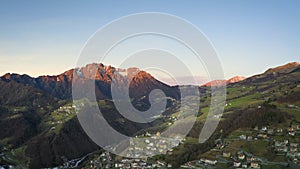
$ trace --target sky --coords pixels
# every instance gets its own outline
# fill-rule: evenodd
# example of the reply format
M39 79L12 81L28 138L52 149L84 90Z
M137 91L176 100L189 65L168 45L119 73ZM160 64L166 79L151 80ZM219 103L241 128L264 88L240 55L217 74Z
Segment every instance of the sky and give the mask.
M248 76L264 72L268 68L300 60L300 0L263 0L243 0L218 0L205 1L197 0L180 1L176 0L153 0L149 1L139 0L128 1L124 0L116 1L92 1L54 0L32 1L0 0L0 75L10 72L11 73L28 74L35 77L41 75L52 75L59 74L74 67L81 50L89 38L100 28L114 20L130 14L146 12L161 12L171 14L183 18L198 27L214 46L223 67L225 78L229 78L237 75ZM116 65L117 60L110 60L107 64Z

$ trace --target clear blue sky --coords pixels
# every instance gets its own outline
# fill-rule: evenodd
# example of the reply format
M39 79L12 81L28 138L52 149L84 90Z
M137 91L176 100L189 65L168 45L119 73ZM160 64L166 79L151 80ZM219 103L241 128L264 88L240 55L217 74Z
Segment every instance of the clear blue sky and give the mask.
M157 0L145 1L141 0L131 1L90 1L56 0L30 1L0 0L0 75L8 72L25 73L34 76L46 74L58 74L75 66L79 52L88 38L99 28L113 20L126 15L139 12L163 12L179 16L193 23L211 40L217 51L223 66L226 78L238 75L248 76L262 72L270 67L284 64L291 61L300 61L300 0L282 0L245 0L195 1Z

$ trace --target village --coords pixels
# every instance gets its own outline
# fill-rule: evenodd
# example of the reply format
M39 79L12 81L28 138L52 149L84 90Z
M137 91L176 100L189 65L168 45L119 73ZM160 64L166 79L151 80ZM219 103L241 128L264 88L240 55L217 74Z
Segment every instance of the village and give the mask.
M300 132L300 125L294 124L290 126L285 128L275 128L264 126L260 128L256 127L249 130L239 130L239 136L237 132L229 138L219 139L215 140L215 147L209 151L206 159L204 154L204 157L198 160L188 162L180 167L185 168L253 168L258 169L264 166L280 166L284 168L291 166L300 166L300 145L298 144L299 140ZM253 144L255 146L256 143L262 144L261 145L257 145L257 149L264 149L273 152L275 159L283 159L281 160L270 161L264 156L259 156L245 149L247 149L245 145L249 144ZM243 145L241 147L237 147L233 144ZM258 147L262 145L266 146L264 147Z
M78 168L78 167L82 168L91 169L112 169L110 168L119 169L130 169L134 168L143 169L167 168L172 168L172 165L162 161L153 161L149 162L146 158L124 158L118 157L113 155L107 151L102 151L102 153L96 152L91 153L81 158L70 160L65 160L65 162L60 166L53 168L54 169L74 168Z
M116 168L168 168L172 168L172 165L160 160L152 161L147 160L147 158L153 156L161 154L167 154L171 155L173 153L173 149L172 148L177 146L180 144L184 143L185 139L181 139L179 136L172 139L167 139L163 137L161 137L161 133L157 132L154 134L147 132L143 134L135 137L137 139L130 139L130 146L127 151L123 153L126 154L127 158L122 158L118 160L115 161L114 165L110 165L115 167ZM135 140L139 140L140 141L135 141ZM106 154L110 154L108 153L106 152Z
M144 169L163 168L172 168L172 165L166 163L161 161L151 162L153 163L148 162L146 159L142 159L122 158L113 158L111 154L108 152L103 152L97 159L91 160L86 168L95 169L100 168L111 169L109 168L122 169L128 169L135 168Z
M215 139L215 147L205 153L197 160L188 162L181 166L181 168L254 168L258 169L267 166L280 166L284 168L291 166L300 166L300 124L295 123L291 123L288 127L258 126L246 129L240 129L227 137L223 138ZM161 132L145 132L136 136L130 140L130 147L124 151L124 157L117 157L106 151L102 150L91 153L79 158L70 160L63 158L63 164L54 168L76 168L80 167L87 168L115 168L119 169L126 168L172 168L172 165L161 160L153 160L149 161L148 157L163 154L172 155L175 147L184 143L187 139L178 136L168 139L161 137ZM54 132L58 130L65 121L76 115L75 110L76 106L68 105L60 107L51 114L50 122L48 121L50 132ZM257 147L269 151L268 154L274 155L276 160L270 159L264 155L251 150ZM162 115L166 125L169 126L178 120L176 116L172 116ZM3 150L0 154L1 159L6 157L11 152L8 150ZM244 145L254 145L250 148Z
M172 165L160 160L150 160L152 161L147 160L147 157L159 154L172 154L173 150L171 147L177 146L183 143L185 139L181 140L179 137L174 139L170 139L166 140L161 137L159 132L152 134L147 132L143 134L135 137L136 138L140 138L141 141L136 142L134 139L130 139L130 147L123 153L128 157L122 157L113 155L109 152L103 150L94 152L86 155L86 156L76 159L69 160L65 158L63 159L64 163L60 166L54 168L56 169L63 168L75 168L83 166L83 168L95 169L98 168L108 169L113 168L117 169L136 168L142 169L165 168L172 168Z

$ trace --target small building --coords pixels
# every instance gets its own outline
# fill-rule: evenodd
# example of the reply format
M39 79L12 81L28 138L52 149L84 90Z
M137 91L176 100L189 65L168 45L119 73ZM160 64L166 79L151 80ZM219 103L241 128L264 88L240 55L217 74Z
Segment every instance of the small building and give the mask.
M259 169L260 167L259 163L255 161L256 162L251 162L250 167L252 168Z
M217 164L217 161L215 160L204 159L200 159L200 162L211 165L213 165Z
M226 158L230 158L231 157L231 153L229 152L224 152L223 151L222 156Z
M290 127L286 129L288 130L286 131L290 132L294 132L294 128L292 127Z
M263 139L264 139L268 138L267 134L258 134L258 136L256 137Z
M240 160L244 160L245 158L245 157L244 153L240 152L238 154L238 159Z
M286 157L291 158L295 158L296 156L296 154L291 152L288 152L286 155Z
M218 162L215 160L205 160L206 165L207 164L214 165Z
M298 147L298 143L290 143L290 146L293 147Z
M294 105L288 104L290 105L287 105L288 108L298 108Z
M288 147L286 146L281 147L277 148L278 153L279 152L286 153L288 151Z
M292 147L291 146L290 151L294 153L298 151L299 150L295 147Z
M295 136L297 134L294 132L289 132L288 134L291 136Z
M236 167L236 168L241 166L241 162L234 162L233 166Z
M266 130L267 132L267 127L265 126L263 126L261 130L265 132Z
M274 130L272 129L268 129L267 132L267 134L272 135L274 134Z
M281 128L279 128L275 131L278 133L282 133L283 131L283 129Z
M247 159L247 163L252 163L250 162L256 161L256 158L252 157L248 157Z
M296 125L296 130L300 131L298 130L300 130L300 125Z
M242 164L242 168L248 168L248 166L245 162L245 164Z
M247 138L247 136L245 135L241 135L238 137L242 140L246 140Z
M158 137L160 137L161 133L159 132L157 132L156 135Z

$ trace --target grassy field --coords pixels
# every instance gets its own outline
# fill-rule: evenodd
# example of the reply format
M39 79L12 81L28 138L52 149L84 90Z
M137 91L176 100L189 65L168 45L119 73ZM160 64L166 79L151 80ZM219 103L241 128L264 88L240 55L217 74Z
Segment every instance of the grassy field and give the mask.
M71 119L75 116L76 116L76 113L74 108L65 108L68 107L72 107L72 105L70 102L62 107L62 109L54 110L56 111L52 112L46 122L46 127L51 129L48 131L51 132L59 133L60 129L62 128L63 124Z
M237 87L233 87L227 88L227 99L230 99L241 96L248 93L249 92L253 89L252 87L244 86L235 86Z
M268 149L267 151L268 143L269 142L262 140L253 140L255 141L247 142L242 146L243 150L248 152L256 156L261 157L267 158L268 154Z
M261 94L259 93L256 93L242 97L232 100L229 100L228 103L228 107L227 105L226 109L233 108L244 108L249 105L253 105L256 104L261 103L265 100L263 100Z
M300 106L298 106L299 108L289 108L288 109L287 104L276 104L278 108L279 109L283 112L286 112L294 116L296 121L300 122L300 110Z

